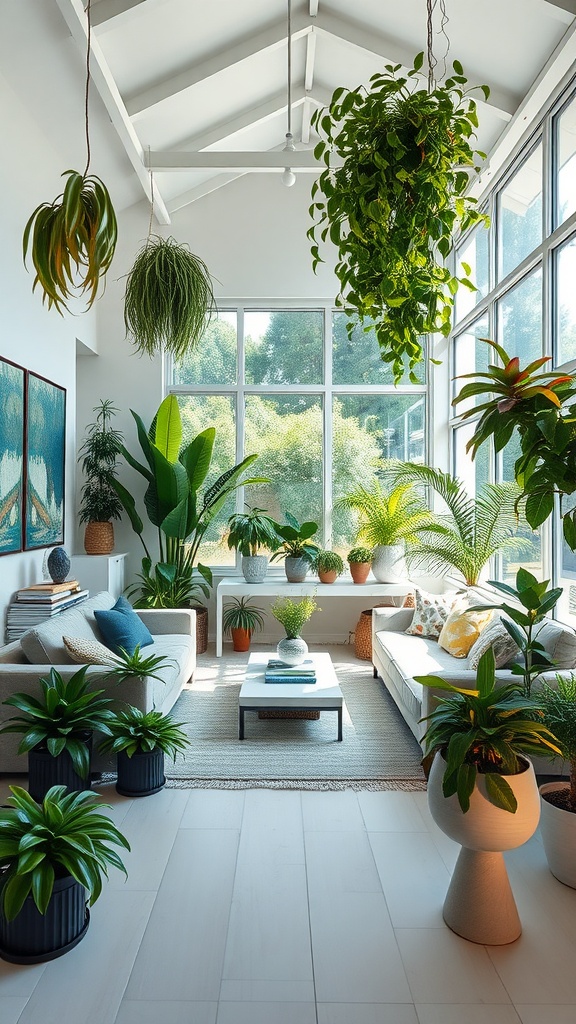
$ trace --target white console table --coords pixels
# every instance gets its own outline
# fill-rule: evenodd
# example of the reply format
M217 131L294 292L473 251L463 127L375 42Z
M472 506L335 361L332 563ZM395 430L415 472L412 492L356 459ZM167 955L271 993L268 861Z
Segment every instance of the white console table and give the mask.
M401 584L389 584L373 581L362 584L355 584L351 581L337 581L333 584L323 584L314 576L308 576L303 583L290 583L283 577L269 576L261 583L249 584L241 577L223 578L217 586L216 599L216 657L222 657L223 636L222 625L223 599L226 597L257 596L289 597L296 598L311 594L320 595L323 602L326 598L351 597L367 597L371 598L394 597L402 598L413 591L414 585L407 580Z

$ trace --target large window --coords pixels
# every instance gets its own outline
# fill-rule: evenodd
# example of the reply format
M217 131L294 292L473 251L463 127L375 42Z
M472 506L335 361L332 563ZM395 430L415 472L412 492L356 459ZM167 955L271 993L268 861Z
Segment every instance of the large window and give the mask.
M313 519L319 523L318 541L345 553L354 541L354 527L348 515L332 512L334 500L360 484L370 486L388 458L425 462L427 434L425 364L420 365L420 383L394 385L391 367L382 361L374 332L358 328L348 335L346 315L325 306L309 309L223 308L208 329L196 352L169 368L169 390L178 395L187 438L210 425L215 426L217 439L209 483L246 454L258 453L253 474L266 477L269 483L252 486L221 510L211 525L200 559L213 566L232 566L235 558L223 539L227 518L235 508L242 509L244 501L264 509L281 522L288 511L301 521Z

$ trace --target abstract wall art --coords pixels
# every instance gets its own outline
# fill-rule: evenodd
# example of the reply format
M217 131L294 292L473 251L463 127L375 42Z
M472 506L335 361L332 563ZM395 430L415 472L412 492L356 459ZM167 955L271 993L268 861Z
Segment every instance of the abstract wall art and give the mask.
M25 369L4 359L0 359L0 555L22 551L23 515L24 439L25 380Z
M65 389L33 373L27 372L25 471L26 501L26 515L24 539L24 549L31 549L64 543L65 453L66 399Z

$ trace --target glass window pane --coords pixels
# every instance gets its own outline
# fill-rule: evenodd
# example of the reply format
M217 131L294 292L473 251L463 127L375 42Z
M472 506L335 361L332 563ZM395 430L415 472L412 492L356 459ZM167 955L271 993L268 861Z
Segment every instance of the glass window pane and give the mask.
M312 520L321 524L315 540L322 543L323 495L323 423L322 402L320 397L295 395L273 396L250 395L246 397L245 416L245 453L259 452L260 457L255 465L255 472L270 479L270 484L251 487L249 491L250 503L265 509L277 521L284 522L285 513L290 511L300 522Z
M173 365L173 384L178 385L207 385L211 384L220 385L237 383L237 315L235 311L220 311L208 327L196 350Z
M349 339L347 331L348 315L344 312L334 310L332 318L332 375L334 384L395 384L391 364L383 362L380 356L380 349L374 332L357 323ZM426 366L424 360L414 370L417 380L424 383ZM410 384L411 382L406 374L405 383Z
M183 425L183 444L187 444L202 431L211 426L216 428L216 436L210 470L201 492L204 493L220 475L234 466L236 462L236 433L234 400L231 396L211 395L196 395L194 396L178 396ZM208 565L235 565L235 555L222 540L227 519L235 510L235 496L232 495L212 521L205 535L199 553L199 561Z
M542 271L539 270L524 278L497 303L498 341L511 356L518 355L524 365L542 355Z
M542 147L540 143L522 163L519 169L498 196L498 255L499 279L506 277L513 269L539 245L542 239Z
M463 483L469 495L473 497L478 493L482 486L488 482L490 478L491 446L489 442L484 443L479 448L473 461L470 453L466 451L466 447L472 436L477 424L468 422L456 428L453 432L453 457L454 473Z
M487 317L482 317L474 322L467 331L454 338L454 361L455 379L452 384L454 398L464 386L471 381L457 379L466 374L484 372L490 363L497 358L492 348L480 339L489 337L489 325ZM477 396L475 398L464 401L453 407L455 415L460 415L473 406L480 404L486 400L484 396Z
M323 382L323 333L324 315L322 310L293 311L289 310L274 311L246 311L244 321L246 377L247 384L317 384Z
M567 361L576 359L576 292L574 284L576 280L576 237L557 250L556 256L557 318L557 342L556 363L561 364Z
M557 204L555 220L555 227L563 223L570 215L576 211L576 98L569 105L555 120L555 131L556 199Z
M478 226L473 232L469 238L456 252L456 277L467 276L461 265L463 261L470 266L470 280L476 285L477 291L472 291L465 286L460 285L456 294L455 302L456 322L464 318L489 291L489 230L482 226Z
M525 568L540 580L544 579L544 573L540 532L532 530L525 521L518 531L518 536L526 539L528 547L526 552L521 555L513 553L508 555L503 551L498 560L500 564L498 578L505 582L514 582L517 571L521 567ZM519 436L515 432L510 441L503 450L501 458L501 479L506 482L515 480L514 467L515 463L521 453Z

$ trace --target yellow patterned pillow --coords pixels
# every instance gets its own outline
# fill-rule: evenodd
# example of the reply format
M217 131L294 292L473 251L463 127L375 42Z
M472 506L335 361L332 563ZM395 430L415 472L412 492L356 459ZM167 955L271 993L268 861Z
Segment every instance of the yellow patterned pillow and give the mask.
M488 609L481 611L466 611L466 601L459 601L449 615L443 627L437 643L452 656L458 658L465 658L485 627L493 616L493 609Z

